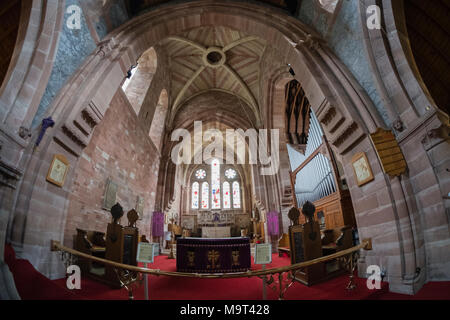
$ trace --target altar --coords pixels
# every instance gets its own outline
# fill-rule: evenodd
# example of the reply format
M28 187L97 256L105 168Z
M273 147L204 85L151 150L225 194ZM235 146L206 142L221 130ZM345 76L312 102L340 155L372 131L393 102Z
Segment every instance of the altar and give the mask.
M202 227L202 238L227 238L231 237L231 234L230 227L226 226L222 227L216 226L214 227Z
M195 238L178 238L176 246L176 264L178 272L213 273L244 272L251 268L250 247L250 240L246 237L236 237L232 238L219 238L215 239Z

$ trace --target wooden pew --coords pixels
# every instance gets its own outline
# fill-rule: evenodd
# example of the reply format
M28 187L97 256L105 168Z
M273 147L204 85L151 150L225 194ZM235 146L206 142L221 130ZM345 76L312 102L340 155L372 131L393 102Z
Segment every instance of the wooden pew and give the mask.
M290 255L290 251L289 236L288 234L284 233L280 239L278 243L278 248L279 256L281 257L283 253L284 252Z
M350 226L341 227L332 229L327 229L323 231L322 240L322 247L323 255L329 255L337 252L338 251L344 250L352 247L353 242L352 231L352 227Z
M105 234L104 232L85 230L77 228L77 233L75 237L74 246L76 250L84 253L102 258L105 258L106 247ZM93 265L92 261L80 259L80 267L85 274L89 274L92 269Z

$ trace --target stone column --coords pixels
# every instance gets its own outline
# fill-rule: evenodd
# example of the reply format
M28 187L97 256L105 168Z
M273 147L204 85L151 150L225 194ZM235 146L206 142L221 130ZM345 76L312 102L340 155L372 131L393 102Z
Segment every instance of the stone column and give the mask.
M0 300L20 300L20 297L16 289L13 276L4 260L4 251L7 233L7 228L10 218L10 214L12 210L14 195L14 191L21 174L18 170L7 164L0 158Z

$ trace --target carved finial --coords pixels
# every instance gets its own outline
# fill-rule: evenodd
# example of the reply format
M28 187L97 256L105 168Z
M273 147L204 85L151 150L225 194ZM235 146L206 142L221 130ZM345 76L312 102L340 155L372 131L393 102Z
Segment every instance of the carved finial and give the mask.
M122 217L124 212L122 206L118 203L115 204L115 205L111 207L111 214L113 218L113 222L114 224L118 224L118 220Z
M31 137L31 130L28 128L21 126L19 129L18 133L20 137L26 140L27 139L30 137Z
M306 217L308 222L309 222L313 221L315 210L316 208L314 204L309 201L306 201L303 206L302 208L302 212L305 216Z
M128 222L128 226L131 227L136 227L136 222L139 218L139 216L136 210L135 209L131 209L127 214Z

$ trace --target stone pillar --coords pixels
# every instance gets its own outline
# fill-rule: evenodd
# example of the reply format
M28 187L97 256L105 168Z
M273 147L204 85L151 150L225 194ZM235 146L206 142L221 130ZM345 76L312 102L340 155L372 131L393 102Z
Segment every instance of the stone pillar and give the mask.
M9 269L8 265L4 261L4 251L7 233L7 228L10 218L10 214L12 210L14 195L14 190L16 189L16 185L19 179L22 174L18 170L7 164L0 158L0 300L20 300L20 297L17 292L12 274Z

